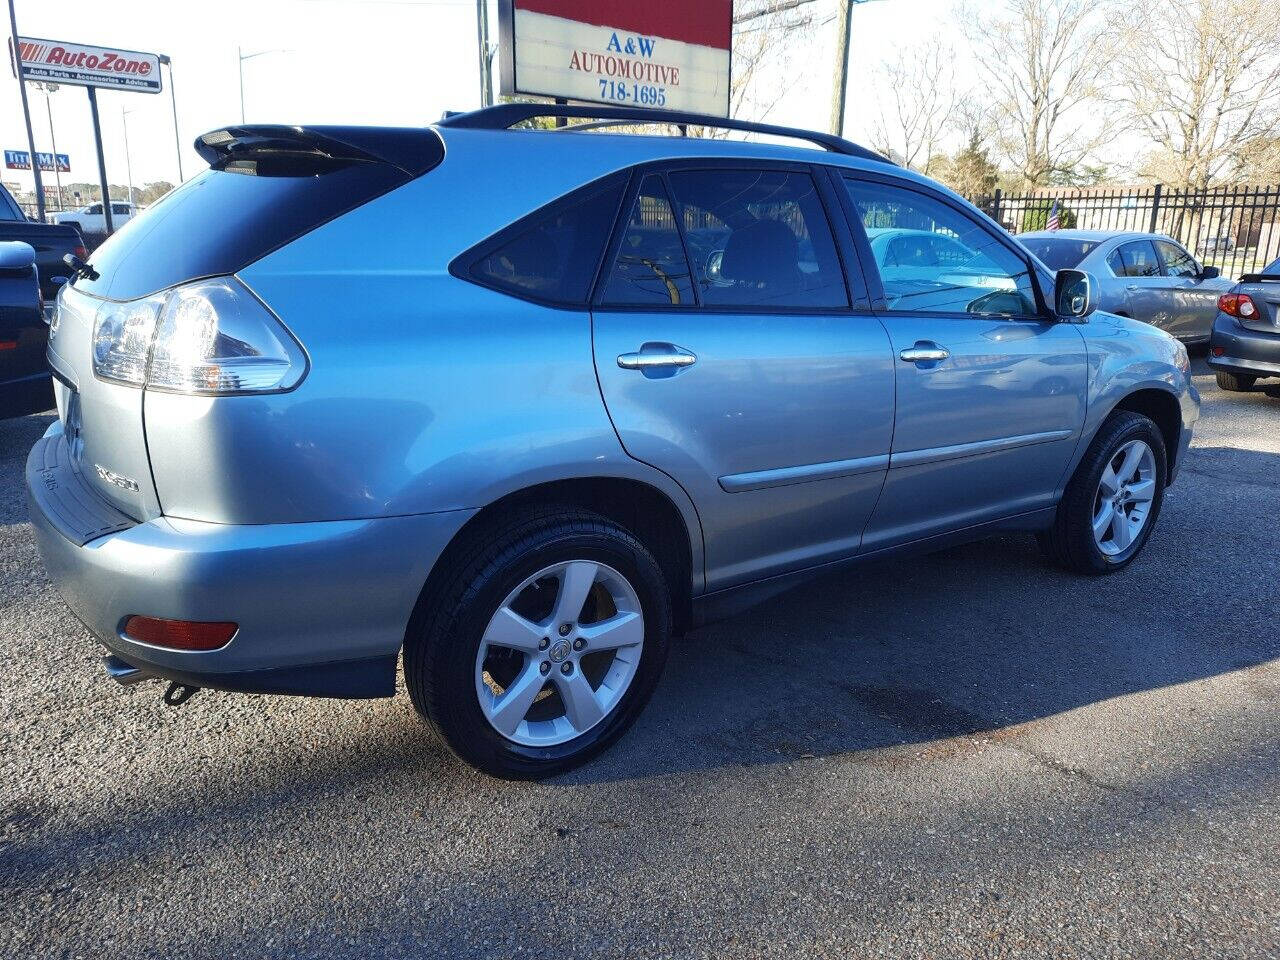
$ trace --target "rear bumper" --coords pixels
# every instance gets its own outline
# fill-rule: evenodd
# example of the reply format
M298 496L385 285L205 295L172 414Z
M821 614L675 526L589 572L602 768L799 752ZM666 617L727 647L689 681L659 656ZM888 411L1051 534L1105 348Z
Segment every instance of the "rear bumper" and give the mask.
M197 686L240 691L348 697L391 696L394 692L395 665L408 620L432 565L472 510L367 520L257 525L224 525L165 518L130 524L79 543L49 495L52 488L66 488L78 478L54 474L38 445L27 465L27 499L38 547L53 582L73 612L109 651L149 674ZM225 648L207 652L170 651L122 637L121 625L132 614L187 620L236 622L240 628ZM46 436L61 442L61 425L54 424Z
M1227 316L1220 314L1214 324L1208 361L1209 365L1216 370L1253 376L1266 377L1280 377L1280 335L1246 329ZM1219 349L1223 350L1221 356L1215 356L1214 352Z

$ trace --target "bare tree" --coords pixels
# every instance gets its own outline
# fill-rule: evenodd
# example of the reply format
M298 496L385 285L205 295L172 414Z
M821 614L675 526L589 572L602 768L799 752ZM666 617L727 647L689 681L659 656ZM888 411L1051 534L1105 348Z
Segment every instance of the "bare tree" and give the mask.
M1154 164L1176 185L1200 189L1235 170L1245 149L1280 135L1280 24L1274 4L1243 0L1135 0L1123 21L1126 55L1116 58L1115 98L1125 107L1126 118L1157 146Z
M765 121L785 95L787 89L778 79L788 75L790 65L812 35L815 19L811 6L816 0L735 0L732 45L732 65L730 91L730 116ZM688 127L688 135L715 138L729 137L730 131L713 127Z
M880 152L924 174L929 174L938 159L942 140L950 127L957 98L953 65L954 52L935 36L918 45L898 48L894 58L879 68L875 86L880 109L872 128L872 146Z
M999 182L999 170L990 155L995 133L991 108L976 97L968 97L958 105L951 118L951 126L958 135L961 145L954 154L936 163L931 173L961 195L972 198L990 196Z
M1082 108L1095 96L1108 61L1112 35L1107 29L1105 0L1002 0L999 15L992 21L971 8L963 13L961 22L975 52L978 69L995 104L1003 134L997 146L1027 186L1043 186L1071 172L1111 136L1107 123L1095 112L1088 115Z

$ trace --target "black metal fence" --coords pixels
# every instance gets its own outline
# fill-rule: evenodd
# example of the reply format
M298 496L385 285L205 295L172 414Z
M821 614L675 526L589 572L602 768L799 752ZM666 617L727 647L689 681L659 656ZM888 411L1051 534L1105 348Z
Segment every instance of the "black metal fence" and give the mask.
M1220 187L1201 190L1175 189L1159 185L1149 188L1107 188L1047 189L1019 195L1001 193L970 199L1014 234L1045 229L1056 200L1061 228L1115 231L1139 231L1165 234L1179 241L1205 263L1219 268L1226 277L1259 271L1280 257L1280 187Z

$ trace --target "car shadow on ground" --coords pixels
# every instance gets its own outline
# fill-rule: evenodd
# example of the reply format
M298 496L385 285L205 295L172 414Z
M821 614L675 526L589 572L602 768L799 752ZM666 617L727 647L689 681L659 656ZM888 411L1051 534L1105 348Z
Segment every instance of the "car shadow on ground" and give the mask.
M1280 536L1280 518L1247 502L1280 486L1280 455L1230 448L1194 448L1180 481L1170 489L1157 531L1142 557L1120 574L1102 578L1076 577L1044 562L1031 535L1004 536L915 558L834 573L726 622L699 629L675 645L660 687L638 726L614 751L564 780L579 783L734 764L760 764L1006 730L1093 703L1251 667L1280 657L1280 642L1257 625L1268 622L1279 596L1273 551L1256 549ZM1268 530L1221 523L1222 518L1264 515Z

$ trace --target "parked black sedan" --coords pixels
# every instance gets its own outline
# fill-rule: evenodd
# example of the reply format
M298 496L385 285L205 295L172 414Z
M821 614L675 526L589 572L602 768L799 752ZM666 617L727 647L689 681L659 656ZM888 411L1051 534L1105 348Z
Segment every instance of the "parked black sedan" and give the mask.
M1280 258L1259 273L1243 276L1238 284L1219 298L1219 312L1214 322L1211 336L1208 363L1215 370L1218 385L1224 390L1242 392L1250 391L1259 378L1280 377Z
M48 332L37 274L35 250L24 242L0 242L0 418L19 416L51 408L54 403L50 371L46 358Z

